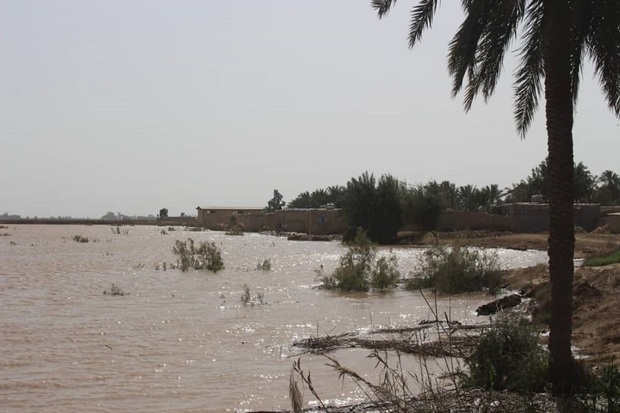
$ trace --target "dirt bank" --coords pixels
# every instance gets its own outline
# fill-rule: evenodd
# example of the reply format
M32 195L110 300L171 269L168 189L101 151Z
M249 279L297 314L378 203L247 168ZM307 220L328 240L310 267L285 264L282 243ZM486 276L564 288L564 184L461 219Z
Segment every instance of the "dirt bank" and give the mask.
M588 363L599 364L610 362L613 357L620 358L620 263L611 266L597 267L577 268L575 272L574 287L573 344L583 356L587 356ZM535 267L508 271L505 278L510 288L521 291L534 298L536 303L533 310L536 318L543 321L548 317L549 301L549 277L547 265L540 265ZM547 250L547 234L494 234L476 233L467 235L456 236L438 235L441 242L456 242L473 246ZM577 234L575 256L581 258L604 255L620 248L620 234Z
M431 244L435 242L458 243L464 245L494 248L506 248L524 250L530 249L541 250L547 250L548 233L525 234L479 231L473 231L474 232L426 234L419 242L421 244ZM581 234L576 234L575 257L582 258L604 255L614 251L620 247L620 234L603 234L583 233Z

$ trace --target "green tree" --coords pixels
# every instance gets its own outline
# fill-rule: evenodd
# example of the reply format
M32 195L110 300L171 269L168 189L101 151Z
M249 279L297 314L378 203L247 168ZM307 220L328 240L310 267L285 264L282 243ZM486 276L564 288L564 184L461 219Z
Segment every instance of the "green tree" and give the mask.
M167 208L163 208L159 210L159 214L158 217L161 218L167 218L168 216L168 210Z
M596 179L582 162L574 165L574 201L580 203L588 203L593 201L595 190L595 185Z
M469 211L474 211L478 210L480 202L479 190L474 186L469 184L459 187L457 190L457 196L459 208L460 210Z
M538 195L542 196L543 201L548 202L549 174L548 161L544 160L537 167L533 168L529 176L518 184L515 184L510 192L510 202L531 202L534 195ZM574 185L574 201L583 203L592 202L595 192L595 186L596 180L585 165L581 162L573 165L574 173L573 181Z
M548 143L549 186L548 191L550 225L548 255L551 284L551 314L549 344L550 357L549 376L554 392L559 394L571 391L576 380L575 365L571 352L573 263L575 239L574 232L573 203L574 199L573 140L572 131L573 127L574 105L577 98L583 60L587 55L593 63L606 99L612 111L620 117L620 2L616 0L461 0L465 18L449 45L448 69L453 79L453 95L464 89L464 106L469 111L476 96L480 94L487 100L494 92L502 67L505 54L518 34L522 34L522 42L518 54L520 60L515 75L515 118L518 130L524 137L537 109L544 82L545 109ZM413 8L408 43L412 48L420 41L422 33L431 26L440 0L419 0ZM380 17L387 14L396 0L371 0Z
M595 196L596 201L602 205L620 205L620 176L611 170L605 170L596 180L598 185Z
M413 223L422 231L432 231L438 228L441 215L445 209L445 203L442 198L442 194L436 182L431 182L423 186L418 186L410 189L405 196L405 215L406 221Z
M398 180L390 175L383 175L377 182L373 174L364 173L358 178L352 178L347 184L347 189L343 201L343 213L349 229L345 235L345 241L355 236L356 228L362 228L373 242L384 244L392 242L396 237L397 231L402 227L402 207L400 190L401 186Z
M505 193L501 190L497 184L492 184L484 187L480 189L480 197L482 201L480 206L484 211L490 212L493 207L501 204L503 200Z
M288 203L288 207L291 208L310 208L312 204L310 193L307 191L301 193L295 198Z
M307 191L300 193L298 196L288 203L288 208L319 208L331 205L338 208L342 206L342 202L346 192L346 188L342 186L331 186L326 189L317 189L311 193Z
M273 193L273 197L270 201L269 199L266 209L269 212L273 212L277 210L281 210L285 205L286 204L283 200L283 196L281 195L277 189L274 189Z

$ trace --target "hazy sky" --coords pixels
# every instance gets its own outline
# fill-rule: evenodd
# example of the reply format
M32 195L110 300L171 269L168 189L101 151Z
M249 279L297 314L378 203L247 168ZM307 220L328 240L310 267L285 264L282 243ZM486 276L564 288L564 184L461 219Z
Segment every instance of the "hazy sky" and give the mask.
M411 184L445 180L481 186L497 182L503 188L525 177L547 155L543 113L540 109L525 141L515 131L512 107L513 55L507 60L500 85L488 105L479 99L470 113L464 114L461 95L452 100L446 64L447 44L460 23L460 9L456 1L443 2L433 27L414 50L407 49L409 14L414 1L401 1L386 19L378 20L369 0L223 0L2 0L0 4L0 212L31 216L99 217L109 211L140 215L155 214L164 206L174 215L195 213L196 205L264 207L277 187L287 202L303 191L343 184L367 170L378 176L388 173ZM589 65L585 67L574 131L576 161L583 161L595 175L609 168L619 173L620 126L607 107Z

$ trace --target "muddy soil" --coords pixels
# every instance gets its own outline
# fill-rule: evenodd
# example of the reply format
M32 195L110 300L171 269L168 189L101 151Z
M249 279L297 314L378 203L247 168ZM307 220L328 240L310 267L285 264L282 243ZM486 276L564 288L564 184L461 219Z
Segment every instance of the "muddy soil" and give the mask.
M573 289L574 304L573 309L573 343L580 355L585 357L586 363L599 364L607 364L614 358L620 359L620 263L608 266L576 268ZM505 278L511 289L521 291L534 298L532 305L535 318L543 320L548 316L549 302L549 277L547 265L540 265L535 267L508 271ZM451 240L474 246L547 250L547 234L479 234L479 236L470 236ZM620 248L620 234L576 234L575 258L584 258L605 255Z

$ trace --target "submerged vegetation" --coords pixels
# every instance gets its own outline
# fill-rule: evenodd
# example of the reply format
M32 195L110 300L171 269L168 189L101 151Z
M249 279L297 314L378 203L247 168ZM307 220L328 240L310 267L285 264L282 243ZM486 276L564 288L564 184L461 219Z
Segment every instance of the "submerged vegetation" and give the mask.
M264 294L260 293L252 294L248 285L244 283L243 289L243 293L241 297L241 301L244 306L251 305L249 306L261 305L265 305L266 303L264 300Z
M221 252L214 242L210 241L200 242L197 248L193 239L189 238L185 242L177 240L173 248L173 252L179 256L176 266L184 272L191 268L197 270L205 269L215 272L224 269L224 265Z
M538 331L526 320L503 316L496 322L486 326L467 326L442 320L431 308L436 321L416 327L399 330L380 330L368 332L369 338L355 332L336 336L312 337L294 343L309 353L325 356L327 366L333 368L340 379L350 379L359 387L367 400L350 405L335 407L328 404L314 388L310 371L302 370L302 355L293 362L289 383L289 389L293 412L303 411L303 391L307 388L325 412L353 412L372 411L408 413L415 412L529 412L541 413L571 411L589 413L620 412L620 372L613 361L596 374L581 365L584 381L573 397L560 399L548 394L550 384L547 379L548 354L540 344ZM351 347L371 349L368 357L376 361L375 368L379 370L378 382L371 381L368 375L359 373L341 364L328 353ZM407 355L416 355L418 371L406 370L404 360ZM401 339L376 339L371 335L400 332ZM436 339L429 341L423 330L434 327ZM438 377L432 370L432 366L441 366L442 375ZM457 360L464 359L465 367Z
M452 247L444 246L434 246L427 250L424 254L419 267L415 272L413 277L407 283L406 288L414 290L432 288L438 292L452 294L464 292L480 291L486 289L492 293L497 293L501 286L501 274L499 262L497 256L493 252L457 245Z
M81 243L87 243L91 240L89 238L81 235L75 235L73 238L74 241Z
M257 270L268 271L272 270L271 269L271 262L268 258L257 264Z
M533 327L525 322L510 322L500 321L479 336L475 352L465 360L470 372L467 376L468 385L482 388L486 390L528 392L539 392L544 390L545 380L545 374L547 367L547 354L539 343L539 334Z
M118 296L122 296L129 295L129 293L124 292L120 287L113 283L112 283L110 288L105 290L104 290L103 294L105 295Z
M340 259L340 264L331 275L325 275L321 278L325 289L337 289L347 291L368 291L371 287L375 289L382 290L389 288L394 287L400 278L400 274L397 268L397 261L395 256L379 258L376 262L377 249L362 229L358 229L357 234L353 240L348 243L348 250Z

